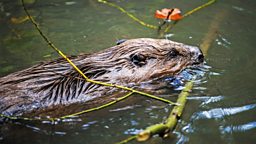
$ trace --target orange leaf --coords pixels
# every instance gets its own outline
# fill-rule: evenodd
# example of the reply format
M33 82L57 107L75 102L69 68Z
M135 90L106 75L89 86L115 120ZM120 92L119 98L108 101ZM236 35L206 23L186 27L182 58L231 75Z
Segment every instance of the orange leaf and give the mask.
M161 10L156 10L155 15L156 18L163 19L167 19L176 21L182 19L182 17L180 9L176 8L172 9L163 8L165 9L163 9L160 11Z

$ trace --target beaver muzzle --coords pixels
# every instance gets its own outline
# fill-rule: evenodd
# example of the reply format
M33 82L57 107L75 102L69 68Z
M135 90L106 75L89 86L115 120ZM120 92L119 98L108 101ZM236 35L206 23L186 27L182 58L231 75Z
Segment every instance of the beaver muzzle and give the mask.
M195 46L188 46L189 51L190 49L192 59L193 65L197 65L203 63L204 61L204 56L200 48L199 48Z

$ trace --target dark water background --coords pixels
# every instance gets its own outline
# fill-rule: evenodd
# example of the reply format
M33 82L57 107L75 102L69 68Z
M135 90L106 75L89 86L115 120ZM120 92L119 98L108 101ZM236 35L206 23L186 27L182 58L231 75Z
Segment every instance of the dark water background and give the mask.
M170 139L162 140L157 137L146 143L190 143L194 144L205 143L236 143L253 144L256 140L256 75L256 36L255 32L256 28L256 0L219 0L218 2L186 18L177 24L168 35L172 35L169 39L194 45L200 45L207 33L211 30L211 26L216 20L216 16L224 15L223 19L219 19L219 26L216 32L217 36L211 45L206 59L207 65L212 67L205 75L202 81L198 82L189 97L183 116ZM131 135L148 126L162 121L167 117L171 107L161 102L136 96L125 101L103 110L84 115L71 121L64 122L53 125L48 123L26 121L0 124L0 143L7 144L35 143L44 144L70 143L75 144L88 144L115 143ZM128 39L142 37L158 38L155 30L149 29L138 24L116 9L100 3L95 0L76 0L72 1L56 0L31 0L31 4L27 4L30 12L35 18L46 35L66 54L91 53L112 46L119 39ZM26 16L18 0L0 0L0 76L25 68L42 61L55 58L59 56L49 48L29 21L17 24L10 19ZM157 25L159 21L153 18L154 10L166 7L178 7L186 12L208 1L206 0L131 0L111 0L115 3L123 7L129 12L148 23ZM175 100L175 96L167 99Z

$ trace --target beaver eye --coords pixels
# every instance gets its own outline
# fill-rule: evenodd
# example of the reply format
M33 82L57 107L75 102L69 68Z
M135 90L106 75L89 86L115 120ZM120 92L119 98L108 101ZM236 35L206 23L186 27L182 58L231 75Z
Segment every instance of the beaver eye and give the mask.
M130 54L130 59L133 63L134 64L141 67L142 66L146 64L146 58L147 60L146 56L145 56L141 54L132 54L131 56Z
M169 53L168 54L169 59L170 58L174 58L178 56L179 54L179 52L174 48L173 47Z

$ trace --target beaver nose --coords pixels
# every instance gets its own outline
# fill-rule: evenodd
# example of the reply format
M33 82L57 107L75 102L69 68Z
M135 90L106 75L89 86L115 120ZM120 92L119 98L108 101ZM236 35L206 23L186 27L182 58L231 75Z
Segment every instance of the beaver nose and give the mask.
M204 56L201 50L199 50L201 49L195 46L190 46L189 48L192 58L192 59L194 63L195 64L199 64L204 62Z
M203 63L204 61L204 56L201 52L201 54L199 54L197 59L199 63Z

